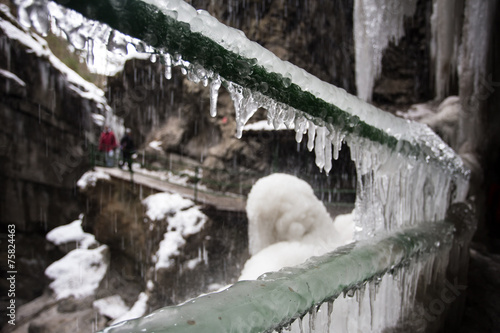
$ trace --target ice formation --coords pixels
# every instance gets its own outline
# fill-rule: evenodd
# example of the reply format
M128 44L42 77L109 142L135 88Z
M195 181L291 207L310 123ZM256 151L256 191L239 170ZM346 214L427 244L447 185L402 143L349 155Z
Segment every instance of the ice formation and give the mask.
M432 35L431 44L431 57L434 64L435 86L436 99L441 100L449 95L450 83L455 78L458 62L460 41L462 25L463 1L449 0L433 0L433 12L431 18Z
M84 79L58 59L50 50L45 40L35 33L28 30L23 30L9 22L0 18L0 28L8 38L2 38L0 44L1 48L8 48L10 43L7 39L16 40L37 56L46 60L65 77L68 82L71 89L85 99L93 100L98 105L101 114L91 114L95 119L103 116L105 122L110 126L119 138L124 133L123 120L115 116L111 107L109 106L102 90L92 83ZM33 22L33 27L37 30L46 33L48 28L47 24L38 22L44 18L48 19L47 14L52 11L45 10L44 3L39 1L35 1L27 12L22 10L23 6L21 8L19 17L21 22L28 26ZM49 72L46 64L39 64L42 75L42 83L47 90L49 86L50 81ZM8 75L8 77L23 86L24 82L21 79L11 75L4 71L3 76ZM1 10L5 13L10 13L7 8L2 7ZM50 8L59 8L55 4L51 3ZM94 122L101 127L99 120ZM5 67L10 68L10 64L8 62ZM67 19L71 19L72 15L68 15Z
M312 244L319 248L332 249L331 247L345 244L346 240L341 238L341 232L337 230L323 203L316 196L308 183L292 175L276 173L260 179L253 186L248 196L246 208L249 224L248 228L249 240L249 251L252 256L268 246L278 242L299 242Z
M142 202L146 208L146 215L151 221L157 220L161 220L170 215L174 215L178 211L193 206L194 204L191 200L183 198L182 195L163 192L147 196Z
M340 215L333 222L322 202L315 197L312 187L304 181L292 175L276 173L260 179L255 184L249 194L246 207L249 223L248 227L250 259L246 262L239 279L244 280L254 279L267 272L277 271L284 267L293 266L303 263L312 256L320 256L341 246L353 241L354 225L352 214Z
M382 60L383 52L392 40L397 44L399 40L404 34L403 23L403 19L408 16L412 16L415 10L417 1L413 0L400 1L398 0L354 0L354 30L355 52L355 64L356 84L358 96L365 101L371 101L373 86L375 79L377 79L381 72Z

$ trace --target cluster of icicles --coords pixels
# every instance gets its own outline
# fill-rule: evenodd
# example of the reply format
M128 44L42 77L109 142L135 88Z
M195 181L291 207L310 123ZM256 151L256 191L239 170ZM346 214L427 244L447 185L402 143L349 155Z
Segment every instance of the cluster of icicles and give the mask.
M449 155L445 145L425 126L415 127L415 137L423 138L426 143L423 147L428 150L426 159L409 157L399 153L404 147L393 150L381 144L346 133L330 124L259 93L226 80L210 70L184 60L180 54L171 54L166 50L156 49L148 45L143 41L125 35L101 23L87 20L80 14L51 2L43 8L41 1L30 1L18 0L25 4L19 6L19 15L24 25L31 25L45 35L51 24L64 32L72 45L80 49L87 49L89 62L92 60L94 40L98 39L105 44L110 52L127 55L128 45L133 45L138 52L148 55L153 63L159 61L164 65L164 77L171 80L173 67L179 67L181 71L191 81L202 84L210 89L210 115L215 118L217 111L217 101L220 88L223 84L230 94L234 105L237 129L236 137L241 138L244 126L259 108L266 109L269 123L276 129L286 128L296 130L296 142L301 142L307 133L307 146L310 151L314 150L318 168L328 173L332 167L332 159L337 159L343 141L349 145L352 158L356 165L358 181L358 190L356 202L356 218L359 231L356 238L362 239L372 235L381 230L388 231L426 221L444 220L447 207L451 202L463 200L467 190L467 182L463 175L451 172L441 165L428 162L430 155L439 157L439 161L447 163L445 157ZM388 116L382 112L380 117L384 119Z
M418 259L411 263L365 282L360 285L356 285L333 300L329 300L319 305L315 306L307 313L291 323L274 332L308 333L319 332L385 332L389 327L397 331L422 331L434 322L444 310L446 300L455 300L458 296L455 292L460 292L458 288L463 288L455 282L446 281L446 268L449 263L449 247L444 247L424 260ZM419 289L429 289L429 295L436 290L440 291L431 307L426 308L418 297ZM442 297L444 289L447 297Z
M160 61L165 67L164 75L167 80L172 78L172 67L180 67L181 72L191 81L202 84L206 86L210 85L210 113L212 117L216 116L217 111L216 107L219 88L223 82L230 94L234 104L236 115L237 130L236 137L241 138L244 125L260 107L268 110L268 122L273 125L275 129L282 128L295 129L297 142L301 142L304 134L308 136L307 146L310 152L314 149L316 156L316 163L318 167L328 173L332 167L332 158L337 159L345 135L336 130L328 124L319 124L306 114L287 105L275 101L259 93L255 93L234 83L225 81L217 74L205 69L198 64L194 65L183 59L180 54L172 55L165 51L155 49L144 42L126 35L103 24L87 19L77 12L65 8L53 2L46 4L42 0L32 1L19 0L19 19L23 25L32 27L42 35L46 35L51 27L59 29L65 34L68 40L75 48L87 51L87 62L92 63L94 56L93 48L96 40L106 45L109 52L126 55L128 51L128 44L133 45L138 53L151 54L150 58L152 62Z

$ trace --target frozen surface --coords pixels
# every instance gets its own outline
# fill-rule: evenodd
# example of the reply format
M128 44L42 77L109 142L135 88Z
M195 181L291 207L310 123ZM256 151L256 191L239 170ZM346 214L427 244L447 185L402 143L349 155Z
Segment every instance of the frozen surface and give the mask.
M203 227L207 218L191 200L184 198L178 194L172 194L164 192L151 195L144 199L143 202L147 209L146 214L151 221L157 221L166 220L168 224L166 232L153 259L154 260L156 269L172 267L173 262L173 257L179 254L179 250L186 242L188 236L198 233ZM204 259L199 258L188 263L187 266L191 269Z
M76 249L71 251L59 260L54 262L45 270L45 274L53 280L49 285L57 299L63 299L72 296L78 299L84 298L93 294L99 285L107 270L108 266L108 248L105 244L93 249Z
M432 36L431 41L431 56L434 67L434 74L436 99L441 100L449 95L451 81L457 68L461 35L463 15L463 8L459 7L464 5L461 1L449 0L433 0L431 23Z
M115 295L99 299L93 302L93 307L102 315L107 317L111 319L116 319L123 315L130 310L130 309L119 295Z
M90 187L94 187L99 179L108 180L108 181L111 179L109 175L99 170L97 171L87 171L77 182L77 186L82 190L83 190L90 186Z
M53 229L46 235L46 239L56 245L60 245L72 242L76 242L78 248L87 249L92 246L97 245L94 235L84 232L82 228L82 220L78 219L67 225L60 226Z

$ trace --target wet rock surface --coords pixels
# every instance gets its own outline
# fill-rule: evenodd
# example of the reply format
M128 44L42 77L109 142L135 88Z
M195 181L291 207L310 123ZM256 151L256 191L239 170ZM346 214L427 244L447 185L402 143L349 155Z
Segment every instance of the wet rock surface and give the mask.
M466 294L466 304L461 326L458 332L463 333L473 333L500 332L500 321L498 315L500 312L500 283L499 279L500 273L500 255L489 252L481 244L473 244L470 253L470 259L468 277L468 286Z

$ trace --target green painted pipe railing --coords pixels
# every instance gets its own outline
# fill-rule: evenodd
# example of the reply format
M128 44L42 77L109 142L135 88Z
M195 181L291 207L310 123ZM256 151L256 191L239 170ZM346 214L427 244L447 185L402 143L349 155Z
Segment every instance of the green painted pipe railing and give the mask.
M453 173L466 177L469 173L460 160L451 150L444 149L446 145L428 144L432 137L412 141L392 135L389 131L370 124L353 113L342 109L338 105L328 102L305 90L281 74L267 71L256 59L249 59L227 49L201 33L191 31L190 25L169 16L153 5L141 0L85 0L55 0L62 5L75 10L88 18L102 22L123 33L141 40L158 50L164 50L172 54L181 54L183 59L219 74L222 78L306 113L312 120L321 124L331 124L339 131L347 135L351 134L386 146L390 149L404 155L411 156L427 161L432 161ZM374 113L379 117L387 114L371 105L363 102L335 87L340 98L352 100L360 107L365 108L364 113Z
M219 332L246 332L250 333L269 332L286 325L305 314L315 306L334 299L343 292L357 288L362 284L423 256L435 253L441 249L449 247L453 240L454 227L449 222L426 224L394 234L388 237L376 240L365 241L342 247L331 253L310 259L304 264L265 275L254 281L241 281L223 291L202 296L180 305L162 308L144 317L120 323L105 329L104 333L128 333L151 332L160 333L173 332L180 333Z

